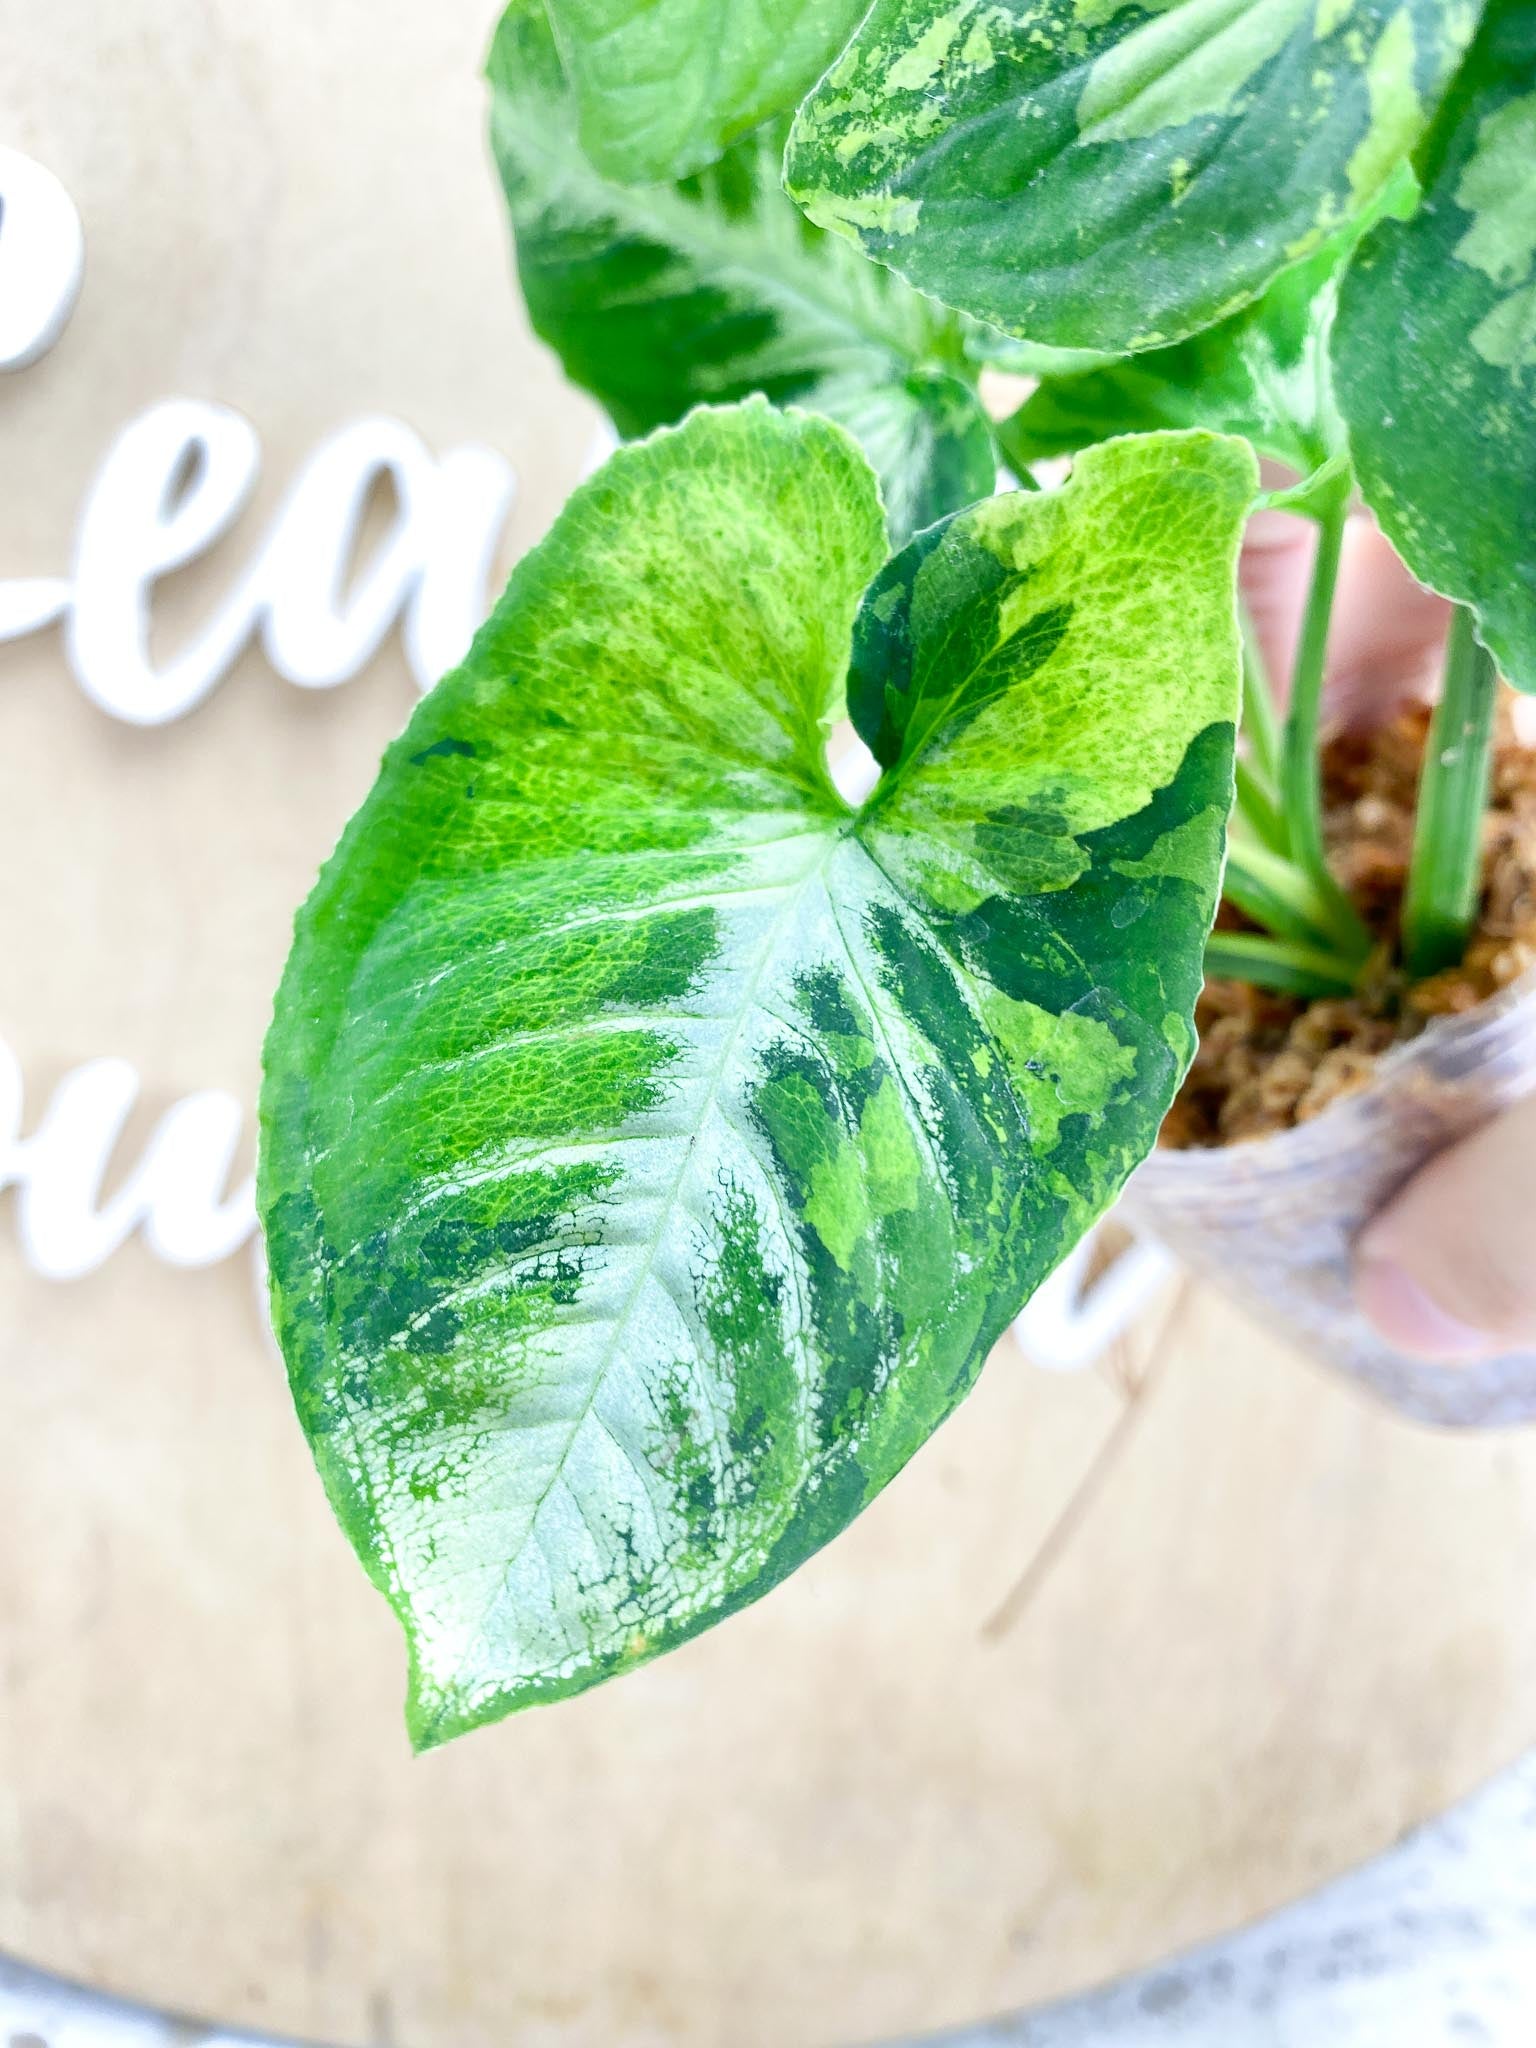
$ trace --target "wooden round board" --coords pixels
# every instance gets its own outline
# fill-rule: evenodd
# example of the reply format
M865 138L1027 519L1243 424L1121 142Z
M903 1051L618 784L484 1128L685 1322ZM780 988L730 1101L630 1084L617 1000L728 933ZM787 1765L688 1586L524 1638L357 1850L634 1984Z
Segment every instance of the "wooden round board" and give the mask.
M334 689L302 689L250 650L185 717L139 726L87 699L81 669L110 697L132 654L133 606L104 579L75 591L80 631L38 630L0 648L0 1034L25 1088L27 1202L0 1196L0 1949L139 1998L278 2031L408 2048L750 2048L872 2039L961 2021L1102 1978L1254 1916L1379 1849L1536 1738L1536 1438L1436 1439L1376 1413L1211 1300L1176 1289L1097 1373L1046 1375L1005 1343L970 1402L853 1531L757 1608L619 1684L411 1761L400 1721L404 1658L392 1622L331 1524L261 1323L252 1253L179 1268L174 1218L66 1280L36 1270L76 1256L184 1097L229 1089L244 1108L243 1171L258 1049L293 907L413 699L400 633ZM0 381L0 579L64 576L108 446L163 399L236 409L260 436L260 481L227 539L153 589L148 653L156 675L193 644L285 519L284 497L327 437L363 418L406 421L427 450L496 449L518 477L502 560L536 539L590 456L598 421L522 327L480 128L487 5L138 0L106 21L94 0L0 0L4 140L59 176L86 222L87 284L58 346ZM79 1187L125 1075L143 1084L94 1206Z

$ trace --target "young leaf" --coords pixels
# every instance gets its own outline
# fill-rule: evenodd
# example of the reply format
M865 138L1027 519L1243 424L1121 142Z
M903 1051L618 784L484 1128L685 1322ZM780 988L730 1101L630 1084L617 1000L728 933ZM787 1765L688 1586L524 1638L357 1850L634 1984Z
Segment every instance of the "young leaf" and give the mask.
M1245 436L1258 450L1307 474L1325 462L1339 434L1327 384L1321 296L1336 270L1331 251L1282 273L1257 302L1223 322L1169 348L1144 352L1079 374L1045 378L1008 424L1007 453L1029 462L1064 455L1116 434L1201 425Z
M1513 683L1536 690L1536 9L1513 0L1490 0L1483 27L1423 153L1423 207L1407 224L1385 223L1363 245L1343 284L1333 346L1336 385L1361 491L1415 576L1475 611L1480 636Z
M779 404L793 400L837 418L858 435L881 475L893 540L993 490L997 458L989 424L972 388L950 372L964 361L965 334L960 321L804 220L780 188L783 124L771 124L739 143L717 165L679 185L629 190L594 172L577 141L570 94L540 6L519 0L504 18L491 55L492 139L514 224L520 278L533 327L558 352L570 377L598 397L625 436L675 422L695 405L762 393Z
M1327 343L1341 271L1364 231L1386 210L1407 217L1418 200L1416 181L1405 163L1397 169L1373 207L1327 241L1316 254L1282 271L1258 300L1215 326L1170 347L1062 373L1042 372L1037 389L1006 425L1008 457L1028 462L1065 455L1115 434L1196 426L1244 436L1261 452L1308 475L1345 450L1344 432L1331 391Z
M1232 571L1255 473L1244 445L1201 434L1144 437L1091 450L1061 493L995 498L922 535L876 577L885 546L873 475L841 428L752 400L619 451L522 562L466 663L423 701L301 914L266 1053L260 1184L276 1315L299 1411L341 1523L405 1626L411 1648L410 1730L420 1746L638 1664L762 1594L857 1515L965 1393L1006 1323L1147 1151L1193 1046L1191 1015L1218 884L1239 682ZM823 741L841 706L853 641L853 713L888 770L866 810L850 813L826 778Z
M1478 8L1432 0L876 0L851 43L798 112L786 164L789 188L814 220L847 236L947 303L1039 343L1120 353L1171 344L1232 313L1374 199L1395 164L1417 139L1468 40Z
M576 93L582 149L606 177L628 185L681 178L716 160L729 144L764 120L791 109L839 50L858 21L864 0L754 0L749 8L718 0L549 0L552 23Z

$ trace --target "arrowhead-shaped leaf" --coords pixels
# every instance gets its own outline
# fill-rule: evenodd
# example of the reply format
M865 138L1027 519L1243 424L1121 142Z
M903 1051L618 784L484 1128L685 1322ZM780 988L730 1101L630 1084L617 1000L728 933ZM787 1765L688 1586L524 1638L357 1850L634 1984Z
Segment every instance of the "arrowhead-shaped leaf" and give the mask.
M874 476L840 428L750 401L618 452L522 563L466 663L424 700L301 915L266 1054L260 1181L278 1327L300 1414L342 1524L409 1634L413 1739L425 1746L527 1703L572 1693L673 1645L765 1591L857 1515L964 1394L1003 1327L1145 1154L1193 1046L1191 1015L1220 873L1239 677L1232 573L1255 470L1245 445L1202 434L1151 436L1093 449L1060 493L998 497L926 533L887 566ZM851 669L852 711L887 771L858 814L829 785L822 750Z
M858 21L864 0L754 0L746 8L731 0L549 0L551 20L576 93L583 150L606 176L624 184L641 184L683 177L716 160L729 144L764 120L792 109L839 50Z
M676 422L695 405L758 394L822 411L854 430L880 474L894 541L993 490L997 459L990 427L972 387L951 372L964 362L966 333L961 321L803 219L779 184L784 126L772 123L736 145L720 163L678 185L628 190L595 172L577 140L571 97L540 6L517 0L504 19L491 55L492 138L514 226L521 282L533 327L556 350L571 378L598 397L625 436Z
M1424 203L1410 222L1385 222L1365 243L1343 282L1333 344L1336 383L1360 488L1415 576L1476 612L1479 634L1514 684L1536 691L1536 9L1520 0L1496 0L1428 142L1421 165Z
M1171 344L1234 311L1371 201L1424 127L1470 35L1478 8L1425 0L875 0L856 36L796 116L787 166L788 187L816 222L845 234L941 300L1039 343L1119 352Z

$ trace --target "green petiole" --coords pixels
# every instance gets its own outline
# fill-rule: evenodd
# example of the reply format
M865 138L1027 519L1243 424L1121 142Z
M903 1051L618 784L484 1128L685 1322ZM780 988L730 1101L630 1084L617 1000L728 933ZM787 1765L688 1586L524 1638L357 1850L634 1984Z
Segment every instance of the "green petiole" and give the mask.
M1403 955L1409 975L1419 980L1457 964L1463 956L1475 921L1480 886L1483 822L1487 801L1498 682L1495 664L1475 638L1470 611L1459 608L1453 616L1448 639L1442 693L1433 713L1420 776L1413 845L1403 911Z
M1242 643L1242 731L1250 750L1252 773L1272 791L1279 783L1281 758L1281 723L1253 618L1239 599L1239 614ZM1284 838L1276 850L1285 851Z
M1349 979L1354 963L1337 957L1329 939L1328 908L1309 877L1297 865L1254 842L1231 840L1229 846L1223 891L1225 897L1247 916L1276 936L1291 940L1313 951L1328 952L1337 974Z
M1282 815L1272 789L1262 781L1250 763L1239 756L1235 762L1236 797L1235 818L1246 824L1257 840L1279 858L1285 858L1289 852L1289 842Z
M1030 465L1034 458L1029 450L1020 421L1024 409L1022 405L1016 412L999 421L992 421L993 438L999 453L1020 487L1027 490L1038 490L1040 486L1033 475Z
M1348 458L1340 452L1321 460L1312 472L1293 485L1261 493L1258 502L1259 509L1286 511L1314 518L1324 518L1329 507L1348 495L1351 480Z
M1347 515L1347 501L1341 492L1318 516L1318 547L1293 674L1291 698L1283 730L1280 781L1281 800L1295 858L1312 881L1326 909L1329 935L1347 960L1362 965L1372 948L1371 934L1329 869L1323 832L1321 773L1318 741L1328 634Z
M1303 998L1349 995L1352 991L1352 981L1335 956L1320 948L1262 934L1214 932L1207 944L1204 963L1207 976L1239 979Z

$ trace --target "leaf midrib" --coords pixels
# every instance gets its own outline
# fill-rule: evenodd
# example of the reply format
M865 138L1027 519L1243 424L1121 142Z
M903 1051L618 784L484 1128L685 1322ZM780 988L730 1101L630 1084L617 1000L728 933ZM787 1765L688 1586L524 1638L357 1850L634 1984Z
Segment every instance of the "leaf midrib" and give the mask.
M989 649L964 671L921 727L910 721L903 734L901 751L896 761L884 771L855 816L860 825L876 816L881 809L905 784L914 768L922 762L951 719L957 704L983 668L1006 651L1030 622L1026 620L1013 630L993 641ZM977 712L1014 688L1017 678L1004 678L996 691L977 700ZM1054 649L1031 675L1031 680L1046 669L1056 654ZM921 710L921 698L913 713Z
M579 1435L591 1416L614 1363L619 1343L652 1271L694 1159L694 1145L685 1145L676 1174L659 1203L657 1224L625 1299L614 1318L587 1397L572 1424L557 1461L529 1513L526 1528L515 1550L505 1559L498 1587L475 1628L474 1642L483 1642L489 1617L506 1592L508 1581L534 1535L545 1504L563 1476ZM709 1081L696 1125L702 1129L719 1104L724 1079L731 1066L748 1019L756 1012L758 992L809 885L821 880L838 845L853 834L855 818L847 813L841 819L830 815L820 858L785 887L786 901L763 944L762 953ZM422 1732L429 1743L454 1709L453 1699L473 1652L467 1647L451 1678L437 1687L442 1702ZM414 1620L407 1603L398 1610L409 1634L414 1635ZM519 1673L519 1682L526 1683L543 1673Z

